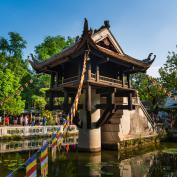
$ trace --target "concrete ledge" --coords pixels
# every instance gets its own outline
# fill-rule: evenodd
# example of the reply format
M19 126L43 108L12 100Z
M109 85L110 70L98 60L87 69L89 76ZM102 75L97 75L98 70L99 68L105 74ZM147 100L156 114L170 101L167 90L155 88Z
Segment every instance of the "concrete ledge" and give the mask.
M62 133L63 131L63 125L59 125L57 126L1 126L0 129L0 139L18 139L23 138L21 139L36 137L48 137L52 135L52 133L57 131L58 128ZM68 134L70 134L70 133L74 135L78 134L78 130L76 126L77 125L70 125L69 128Z
M151 136L147 137L143 137L131 139L124 140L119 142L119 143L115 144L117 143L111 143L113 144L109 143L110 144L106 143L102 144L102 149L109 150L118 150L120 151L129 149L140 148L148 146L151 146L155 144L158 144L160 141L158 136Z
M101 150L101 148L84 148L78 147L78 151L83 152L100 152Z

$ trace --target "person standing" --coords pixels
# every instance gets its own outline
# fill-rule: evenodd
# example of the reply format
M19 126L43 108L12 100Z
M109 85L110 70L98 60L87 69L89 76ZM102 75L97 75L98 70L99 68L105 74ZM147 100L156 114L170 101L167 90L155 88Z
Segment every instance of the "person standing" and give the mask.
M15 117L13 118L14 124L15 125L17 125L17 117Z
M23 125L23 116L21 114L20 119L20 125Z
M9 120L10 122L9 116L6 116L5 119L5 125L9 126Z
M28 124L28 119L27 114L24 119L25 125L26 127Z
M43 117L42 122L44 127L45 125L46 127L46 117Z

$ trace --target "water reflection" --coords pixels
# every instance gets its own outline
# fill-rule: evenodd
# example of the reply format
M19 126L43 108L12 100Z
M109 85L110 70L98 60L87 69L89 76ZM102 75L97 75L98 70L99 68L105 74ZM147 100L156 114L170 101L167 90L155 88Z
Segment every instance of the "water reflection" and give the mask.
M125 177L160 177L164 176L175 177L177 176L177 155L173 154L164 153L163 151L159 150L155 150L155 151L137 155L133 155L130 157L123 156L123 158L120 158L118 153L114 151L104 151L100 153L93 154L85 153L77 153L70 152L69 156L62 152L60 157L57 158L54 165L58 169L54 168L52 172L52 169L50 175L57 176L76 177L104 177L108 176Z
M70 138L64 141L65 144L69 142L71 143L70 150L67 154L64 143L61 149L57 149L54 151L49 153L49 176L52 177L64 176L67 177L105 177L109 176L118 177L161 177L166 176L173 177L177 177L177 148L176 144L172 145L173 144L162 146L155 150L151 150L148 152L133 151L121 154L116 151L103 151L99 153L83 153L77 152L77 148L72 143L77 142L77 138L76 140ZM8 172L19 166L19 165L24 163L27 158L35 151L23 151L14 153L0 153L0 176L6 176ZM19 172L18 177L24 176L24 173Z

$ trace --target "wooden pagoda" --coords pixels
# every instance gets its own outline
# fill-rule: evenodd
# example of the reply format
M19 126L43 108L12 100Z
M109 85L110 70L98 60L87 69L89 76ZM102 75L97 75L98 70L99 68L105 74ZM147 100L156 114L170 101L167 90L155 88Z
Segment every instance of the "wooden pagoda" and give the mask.
M81 109L85 106L86 115L87 128L99 127L105 123L115 111L126 109L130 110L134 109L134 105L132 103L132 97L136 97L136 90L131 87L131 74L139 72L146 72L153 62L156 56L152 57L152 52L145 60L139 60L130 56L125 53L111 32L110 29L109 21L104 21L104 25L96 30L89 29L87 20L85 19L83 32L81 36L76 38L75 43L69 47L64 49L61 53L55 55L43 62L39 62L34 59L30 61L32 66L36 71L38 73L45 73L51 75L51 81L50 88L47 93L48 101L47 109L54 110L61 109L67 112L72 104L79 85L81 75L83 59L84 54L87 53L87 68L82 92L84 92L86 97L85 105L80 102L79 107ZM106 101L101 101L97 104L93 104L92 101L93 97L92 92L93 88L100 97L101 98L106 98ZM92 111L97 109L102 110L99 118L92 126ZM127 97L128 103L126 104L117 104L115 97ZM64 97L64 101L62 105L57 103L57 98Z

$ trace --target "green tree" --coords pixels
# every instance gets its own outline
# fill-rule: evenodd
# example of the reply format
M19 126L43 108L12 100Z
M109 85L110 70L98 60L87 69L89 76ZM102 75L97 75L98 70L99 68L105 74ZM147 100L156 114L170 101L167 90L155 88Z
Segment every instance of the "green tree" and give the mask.
M35 71L33 74L33 81L34 81L31 85L33 92L34 90L32 97L32 101L34 104L35 108L36 108L42 111L42 116L46 117L47 119L47 123L50 124L55 124L55 121L53 120L53 116L51 111L44 110L46 104L45 91L49 89L50 85L50 76L46 74L38 75L35 74ZM71 45L75 40L75 39L70 37L66 38L62 36L58 35L59 36L47 36L42 43L36 46L35 49L35 55L37 60L42 61L43 61L49 58L53 55L60 53L63 49Z
M28 70L28 65L27 60L23 60L23 51L26 47L26 42L23 38L19 33L11 32L9 34L8 32L9 38L7 39L3 37L0 37L0 65L1 77L2 77L7 79L6 74L7 74L11 73L18 82L18 86L20 87L20 86L25 84L27 79L31 78L31 73L29 69ZM24 108L24 105L25 95L28 96L28 94L26 94L26 88L24 88L20 95L16 96L15 97L18 101L16 102L11 98L7 99L12 101L5 102L7 103L3 106L6 106L5 110L9 110L11 108L13 109L9 112L11 112L15 113L15 107L17 113L22 112ZM9 96L5 95L4 94L4 98L2 97L1 96L1 100L5 99L10 96L14 98L13 94L10 92L5 92L9 94ZM9 80L12 81L12 85L14 85L13 80ZM10 83L6 84L10 86ZM20 102L20 98L21 100L21 105ZM13 104L13 105L10 104L14 103ZM4 83L5 85L5 80Z
M166 97L168 93L167 91L162 85L159 80L160 79L154 78L146 74L142 73L136 73L138 74L134 74L132 80L132 86L137 90L141 100L144 101L148 101L150 104L150 110L153 112L157 112L159 108L159 107L163 105Z
M26 42L20 35L20 34L13 32L9 32L8 35L9 35L9 39L6 39L2 37L0 37L0 55L2 59L4 59L1 63L1 67L6 68L7 68L13 71L15 75L17 75L21 79L27 75L29 74L28 65L27 66L27 61L22 58L23 50L25 47L26 49Z
M74 38L69 37L67 38L66 38L62 36L59 35L55 36L47 36L42 43L36 46L35 49L35 54L37 58L39 61L43 61L49 58L53 55L60 53L63 49L69 46L74 42ZM40 88L49 88L50 84L50 79L49 75L47 75L43 74L42 76L36 77L36 79L38 83L36 87L37 87L39 91ZM37 94L40 95L40 93Z
M39 110L42 112L42 110L43 112L47 103L45 99L45 93L47 89L48 88L42 88L39 90L41 94L41 96L35 95L32 96L33 103L34 107L34 109Z
M49 58L53 55L60 53L63 49L69 46L74 42L74 38L69 37L65 38L65 37L58 35L56 36L47 36L42 43L36 46L35 49L35 55L39 61L43 61ZM43 75L38 76L34 74L33 78L35 86L35 91L36 89L35 95L43 97L45 96L44 94L40 92L40 89L43 88L49 88L50 86L50 76L46 74L41 74Z
M65 48L71 45L74 41L74 39L70 37L67 38L67 39L64 37L59 35L54 37L50 36L47 36L42 43L36 46L35 48L35 52L37 56L38 59L42 61L47 59L53 55L59 53Z
M177 54L174 52L169 52L169 55L167 56L167 60L165 64L159 69L159 72L161 77L160 79L164 87L167 88L168 92L170 92L172 93L168 95L174 97L177 95Z
M6 68L3 72L1 69L0 74L0 102L1 102L0 106L0 110L3 111L4 111L9 114L20 114L24 109L25 105L25 101L23 100L22 99L20 95L20 79L17 77L15 75L11 70L7 69Z

